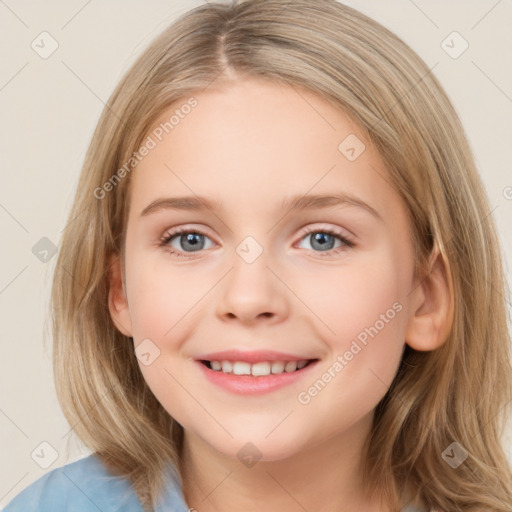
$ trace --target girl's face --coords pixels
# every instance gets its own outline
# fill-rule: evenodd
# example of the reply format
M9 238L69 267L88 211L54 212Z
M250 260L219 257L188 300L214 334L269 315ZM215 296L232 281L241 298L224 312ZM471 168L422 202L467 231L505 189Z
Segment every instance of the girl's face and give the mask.
M141 371L152 391L168 412L202 445L233 458L248 450L265 460L283 459L338 435L339 439L369 424L375 407L385 394L397 371L411 319L419 302L413 280L413 251L406 208L393 188L379 155L348 117L312 92L259 80L241 80L221 89L209 89L177 103L159 119L134 171L126 243L126 304L118 297L110 311L120 329L133 338ZM294 373L265 376L235 376L207 368L200 360L239 361L235 371L281 371L280 362L314 361ZM240 351L236 354L214 355L223 351Z

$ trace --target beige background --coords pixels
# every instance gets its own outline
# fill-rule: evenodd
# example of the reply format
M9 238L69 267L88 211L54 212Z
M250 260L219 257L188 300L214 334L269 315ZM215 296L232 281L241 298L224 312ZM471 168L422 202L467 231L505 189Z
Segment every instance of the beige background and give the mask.
M43 264L32 252L32 247L45 236L58 247L84 155L102 108L121 76L145 46L179 14L203 3L199 1L85 0L37 2L6 0L0 2L0 25L2 60L0 72L0 103L2 111L0 214L3 244L0 278L1 343L2 351L0 375L0 507L45 472L77 459L88 453L74 438L59 408L53 385L51 363L51 345L43 336L51 279L56 257ZM345 2L369 15L395 32L420 54L447 90L466 127L500 232L508 278L511 283L512 231L509 226L512 215L512 67L506 64L512 51L512 3L505 1L491 0L467 1L389 0L385 2L354 0ZM468 50L455 60L440 45L452 31L457 31L469 44ZM47 31L59 46L46 60L42 58L30 47L33 41L41 46L39 33ZM512 437L510 427L504 441L509 457L512 461ZM462 40L456 40L453 51L461 48ZM42 463L51 464L44 470L31 457ZM51 48L49 35L45 38L45 49Z

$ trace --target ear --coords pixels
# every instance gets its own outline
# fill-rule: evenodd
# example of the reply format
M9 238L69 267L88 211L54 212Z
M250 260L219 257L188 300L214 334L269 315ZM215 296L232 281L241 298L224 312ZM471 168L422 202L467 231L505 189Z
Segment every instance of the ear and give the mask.
M109 259L109 284L108 303L110 314L115 325L120 332L126 336L132 337L132 326L129 308L124 283L122 277L121 263L119 254L114 254Z
M408 345L417 351L430 351L439 348L447 339L452 326L454 313L454 297L449 266L437 247L435 245L430 258L427 273L411 293L411 315L406 329L405 340Z

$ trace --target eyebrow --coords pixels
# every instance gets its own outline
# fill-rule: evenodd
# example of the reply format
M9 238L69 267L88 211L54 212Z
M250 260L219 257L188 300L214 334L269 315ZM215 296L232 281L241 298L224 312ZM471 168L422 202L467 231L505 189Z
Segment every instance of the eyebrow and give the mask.
M300 195L289 197L284 199L281 205L281 209L289 211L321 209L346 205L354 206L365 210L380 221L384 220L377 210L357 196L346 192L341 192L336 194L324 195ZM142 210L140 217L144 217L161 210L168 210L202 211L209 210L215 212L222 212L222 204L218 201L198 196L185 196L181 197L173 197L159 198L153 201Z

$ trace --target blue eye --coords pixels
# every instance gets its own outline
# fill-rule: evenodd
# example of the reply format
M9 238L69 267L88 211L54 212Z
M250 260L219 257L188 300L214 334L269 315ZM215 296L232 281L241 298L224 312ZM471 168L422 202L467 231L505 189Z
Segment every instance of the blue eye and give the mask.
M301 240L309 240L312 249L316 252L326 253L329 255L354 247L355 243L345 235L334 230L309 228L302 235ZM335 248L333 245L337 238L342 244Z
M181 254L184 252L198 252L205 248L205 238L209 238L205 234L195 231L188 231L180 228L165 235L161 241L161 245L169 248L170 253L178 257L183 257L187 258L188 256ZM181 247L177 251L172 249L176 248L172 244L175 238L176 240Z

